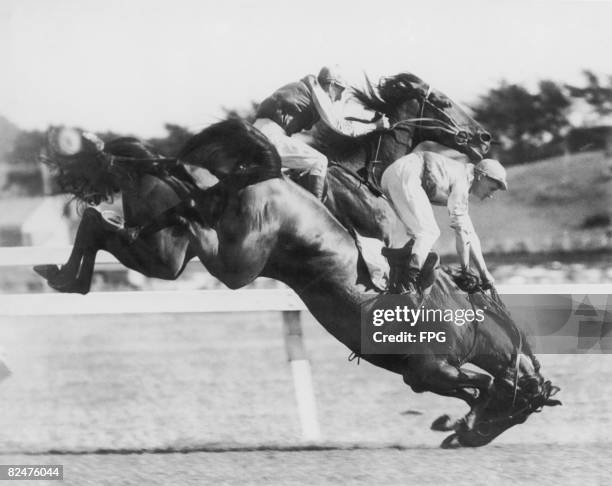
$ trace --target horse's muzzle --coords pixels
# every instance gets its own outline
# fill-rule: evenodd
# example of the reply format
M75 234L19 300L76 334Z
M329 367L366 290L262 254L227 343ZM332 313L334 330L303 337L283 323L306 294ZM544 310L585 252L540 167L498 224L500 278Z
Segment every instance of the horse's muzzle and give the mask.
M531 414L540 412L544 406L554 406L561 405L560 401L552 398L561 388L552 385L550 381L545 381L536 395L529 397L521 397L520 405L512 406L503 411L498 407L508 400L506 396L503 400L493 400L488 405L494 407L484 411L469 429L467 425L445 439L441 446L445 448L470 447L480 447L486 445L505 431L515 425L525 422Z

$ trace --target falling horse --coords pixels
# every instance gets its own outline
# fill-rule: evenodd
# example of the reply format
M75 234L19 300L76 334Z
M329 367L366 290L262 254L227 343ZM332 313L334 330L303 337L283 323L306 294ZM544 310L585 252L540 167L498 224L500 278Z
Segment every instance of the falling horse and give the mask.
M142 220L146 212L166 219L166 210L184 199L176 194L185 191L196 204L187 206L183 212L169 215L164 229L151 234L141 233L135 237L86 211L69 262L61 268L45 267L37 269L60 291L87 291L97 251L101 248L111 252L124 264L145 274L165 278L176 278L192 255L198 257L210 273L231 288L240 288L262 275L288 284L300 296L314 316L330 333L354 352L375 365L398 374L417 392L427 391L463 399L471 407L465 418L452 424L445 420L436 421L435 428L454 431L444 442L444 446L481 446L543 407L560 403L550 397L558 390L542 377L537 361L526 344L518 347L507 323L494 311L489 310L480 326L450 326L448 338L448 354L427 353L416 355L362 354L359 323L363 306L367 306L378 295L372 291L368 273L350 232L316 199L280 175L280 160L275 150L260 133L244 122L231 120L212 125L188 142L179 157L191 165L206 167L227 168L225 180L204 190L199 189L180 168L156 167L154 163L143 166L135 159L155 156L137 141L125 139L105 147L116 159L90 149L86 157L89 170L83 171L81 163L57 161L61 177L72 183L74 194L104 194L119 189L140 206L125 218L129 225ZM430 306L451 309L472 309L472 304L467 295L456 292L456 286L446 274L441 274L432 289ZM129 152L134 163L121 163L123 177L111 176L114 162ZM462 369L464 363L474 363L489 374ZM419 305L414 296L405 296L405 304L413 308Z

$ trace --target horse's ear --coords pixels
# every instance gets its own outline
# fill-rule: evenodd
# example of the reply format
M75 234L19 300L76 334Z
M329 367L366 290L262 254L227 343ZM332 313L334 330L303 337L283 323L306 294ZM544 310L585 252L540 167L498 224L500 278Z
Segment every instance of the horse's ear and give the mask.
M432 90L429 84L424 81L417 76L412 74L407 74L404 81L408 87L410 87L416 98L423 99L427 97L430 102L440 109L448 108L452 106L452 101L443 94L435 90Z
M415 98L424 98L427 94L429 90L429 85L417 76L413 74L409 73L404 73L400 79L404 86L410 90L410 94Z
M444 95L440 93L431 92L429 98L430 101L437 107L441 109L448 108L452 106L452 102L449 98Z

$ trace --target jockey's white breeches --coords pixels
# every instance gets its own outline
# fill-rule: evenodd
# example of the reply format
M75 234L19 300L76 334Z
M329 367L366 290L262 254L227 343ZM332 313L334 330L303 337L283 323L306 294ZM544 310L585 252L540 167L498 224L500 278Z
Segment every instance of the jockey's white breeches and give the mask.
M286 134L283 128L273 121L265 118L255 120L253 126L262 132L276 148L280 156L283 167L307 171L313 175L320 176L324 176L327 170L328 160L324 155L297 138L291 137Z
M431 203L422 186L423 158L417 154L413 153L400 158L388 167L384 172L381 179L381 188L392 203L397 214L406 227L408 232L415 240L412 252L411 266L422 268L428 254L440 235L440 230L436 222Z

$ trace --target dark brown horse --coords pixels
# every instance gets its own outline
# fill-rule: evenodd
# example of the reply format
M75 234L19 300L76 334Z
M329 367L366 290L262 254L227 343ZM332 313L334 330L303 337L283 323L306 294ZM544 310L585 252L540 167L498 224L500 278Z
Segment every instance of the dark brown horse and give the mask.
M465 154L474 162L481 160L490 148L491 135L455 102L414 75L407 73L401 73L384 79L375 90L368 82L368 89L364 91L355 90L354 94L357 100L367 108L387 116L391 124L390 129L383 129L358 137L345 137L320 125L320 131L315 134L315 146L336 163L330 166L327 179L329 191L324 205L346 226L352 228L362 235L379 239L388 244L393 240L396 246L401 246L407 238L406 230L387 200L374 192L364 183L370 163L377 161L375 171L379 176L385 168L401 157L411 152L414 147L424 141L433 141Z
M158 230L136 235L133 229L149 225L157 217L164 215L167 210L181 204L181 197L195 189L195 183L189 174L178 166L173 173L165 167L155 167L153 163L141 164L134 163L114 164L118 157L137 160L158 158L157 154L139 140L131 138L121 138L106 144L102 153L88 138L82 138L83 150L75 156L63 156L57 153L51 154L47 161L56 171L57 178L61 186L86 205L78 229L72 252L67 263L60 268L54 265L39 265L34 269L47 279L50 286L61 292L88 293L90 286L96 253L102 249L114 255L122 264L147 276L162 279L176 279L183 271L186 265L195 255L188 237L188 229L174 211ZM119 224L116 219L103 218L101 212L90 205L121 196L124 222Z
M450 326L448 352L443 354L395 355L361 354L360 313L379 295L372 291L368 273L349 231L337 221L323 205L304 190L280 176L280 161L277 153L260 133L244 122L233 120L211 126L191 140L179 156L186 163L214 170L224 181L204 190L199 189L187 175L178 169L142 168L140 164L123 164L119 173L112 157L104 157L92 150L87 154L89 169L81 177L97 172L111 189L131 190L143 212L134 211L131 222L162 218L167 228L152 234L110 226L90 211L81 226L68 264L60 268L50 267L39 269L54 287L64 291L87 291L97 251L101 248L111 252L124 264L145 274L165 278L177 278L191 256L197 256L210 272L230 288L239 288L262 276L276 279L288 285L300 296L314 316L329 332L351 350L375 365L401 375L416 392L428 391L465 400L470 406L470 411L463 420L451 423L445 420L436 421L435 428L455 431L444 441L445 446L478 446L486 444L509 427L522 421L545 405L556 404L550 397L557 390L541 376L537 362L527 346L517 346L516 327L507 323L502 312L489 311L480 326ZM467 294L460 293L448 275L441 273L435 284L428 305L434 308L473 309ZM106 148L111 153L125 153L119 147L127 149L136 158L142 157L146 148L131 139ZM181 191L197 202L181 211L167 212L185 195L177 196ZM471 361L488 373L468 371L461 366ZM405 296L405 304L413 308L420 305L413 296ZM77 169L64 161L57 161L66 173ZM92 183L86 192L103 192Z

